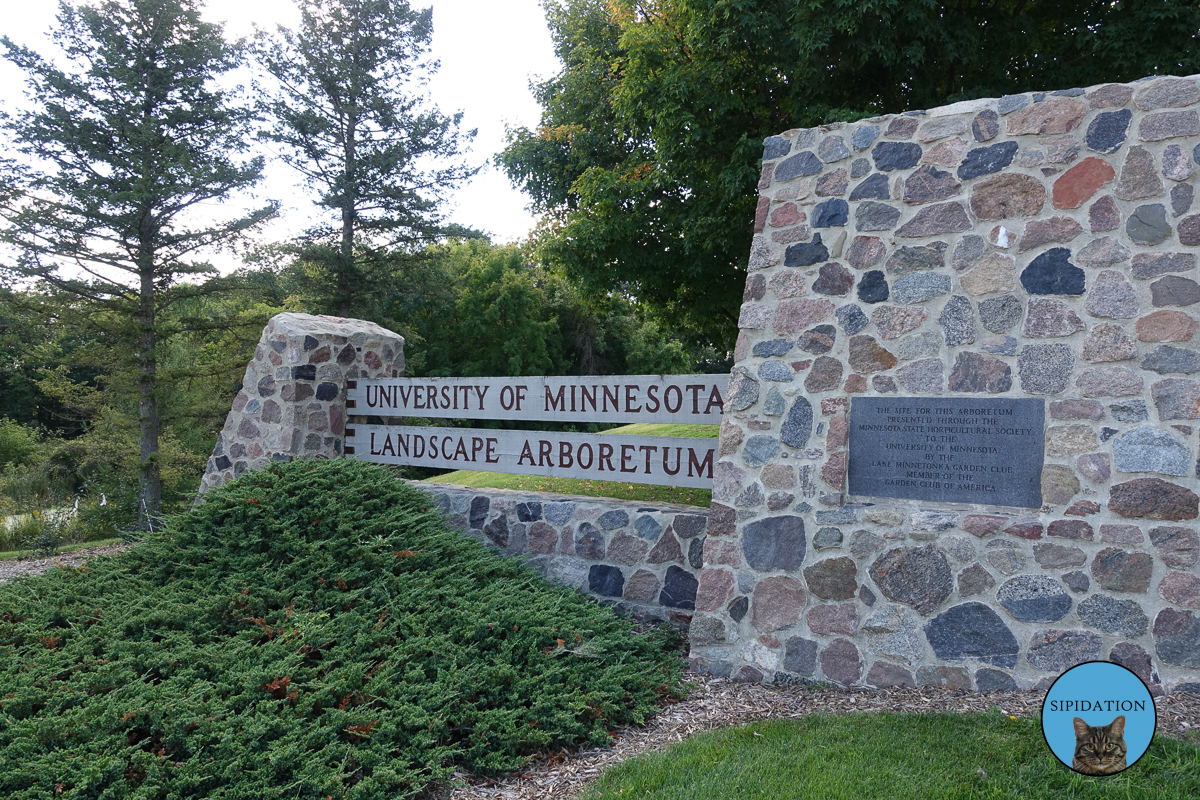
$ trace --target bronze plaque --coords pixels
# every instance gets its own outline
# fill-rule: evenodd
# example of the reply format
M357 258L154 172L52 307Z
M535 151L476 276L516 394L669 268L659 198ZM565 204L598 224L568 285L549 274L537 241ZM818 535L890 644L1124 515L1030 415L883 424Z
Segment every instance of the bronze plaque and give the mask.
M1037 399L995 399L916 397L854 397L851 402L849 425L848 493L852 495L1039 508L1042 504L1040 481L1044 458L1044 401Z

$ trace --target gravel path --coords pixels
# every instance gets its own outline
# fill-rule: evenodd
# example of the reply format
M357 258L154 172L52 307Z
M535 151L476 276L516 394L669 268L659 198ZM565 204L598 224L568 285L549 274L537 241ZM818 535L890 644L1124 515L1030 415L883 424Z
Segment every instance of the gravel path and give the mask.
M131 545L119 544L88 548L57 554L48 558L22 560L0 561L0 585L20 576L25 575L39 575L54 567L76 567L93 557L118 553Z

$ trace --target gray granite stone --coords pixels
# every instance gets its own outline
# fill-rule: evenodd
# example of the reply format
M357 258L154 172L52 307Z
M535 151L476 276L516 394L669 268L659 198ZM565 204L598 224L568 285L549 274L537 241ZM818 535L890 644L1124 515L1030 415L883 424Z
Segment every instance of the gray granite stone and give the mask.
M980 320L984 327L991 332L1000 334L1008 332L1020 321L1022 313L1022 306L1019 300L1013 295L1006 295L1002 297L986 299L980 302L979 307Z
M929 358L910 363L896 371L896 380L909 392L916 395L925 394L941 394L945 388L944 363L938 358Z
M864 201L858 205L855 211L855 227L858 232L890 230L895 227L901 216L900 210L885 203L874 201Z
M1122 273L1112 270L1103 270L1094 281L1092 288L1088 293L1085 305L1086 310L1093 316L1120 319L1128 319L1138 316L1139 305L1136 291Z
M865 634L867 651L875 655L887 657L911 663L915 663L921 659L923 651L919 625L911 611L899 605L886 605L877 610L861 623L860 630Z
M850 195L850 201L871 200L890 200L889 177L882 173L876 173L869 176L854 188Z
M812 432L813 418L813 410L810 402L805 397L798 397L792 406L781 428L780 438L784 444L799 449L805 448Z
M1022 389L1026 393L1036 395L1055 395L1066 389L1075 364L1075 358L1071 347L1066 344L1054 343L1052 344L1034 344L1023 347L1018 356L1019 375Z
M803 561L806 550L806 542L803 519L797 516L775 516L751 523L744 528L742 537L743 553L749 566L761 572L798 570Z
M1127 599L1118 599L1105 595L1092 595L1081 602L1076 610L1081 621L1093 628L1103 632L1128 637L1140 637L1149 629L1149 619L1137 602Z
M840 307L834 312L839 325L846 334L851 335L855 334L863 330L870 324L870 320L858 306L852 305Z
M1077 664L1100 659L1102 641L1100 636L1089 631L1055 630L1048 630L1033 636L1026 656L1029 664L1037 669L1055 673L1060 673Z
M1169 432L1152 426L1141 426L1128 431L1116 437L1112 443L1116 469L1122 472L1152 472L1175 476L1186 476L1192 467L1191 453L1187 446Z
M946 345L951 347L960 345L974 343L976 334L974 310L969 299L961 295L954 295L946 303L938 319L938 323L942 326Z
M1156 616L1153 626L1153 635L1155 643L1155 652L1164 663L1193 668L1200 667L1200 621L1192 611L1181 612L1171 608L1163 608Z
M851 145L856 151L860 151L868 149L878 136L881 130L880 126L872 125L868 125L857 128L851 136Z
M1007 539L992 539L986 546L986 561L1004 575L1013 575L1025 569L1027 565L1027 559L1024 552L1017 543Z
M774 180L778 182L788 181L798 177L818 174L825 168L818 157L810 151L802 151L779 162L776 166L774 173Z
M1200 371L1200 353L1192 349L1179 348L1169 345L1160 345L1143 359L1141 368L1161 374L1193 374Z
M1126 224L1126 233L1134 243L1145 245L1156 245L1168 239L1172 235L1172 230L1166 218L1166 208L1160 203L1143 205L1136 208Z
M793 377L793 373L787 365L778 361L767 361L759 366L758 377L762 380L780 382L790 382Z

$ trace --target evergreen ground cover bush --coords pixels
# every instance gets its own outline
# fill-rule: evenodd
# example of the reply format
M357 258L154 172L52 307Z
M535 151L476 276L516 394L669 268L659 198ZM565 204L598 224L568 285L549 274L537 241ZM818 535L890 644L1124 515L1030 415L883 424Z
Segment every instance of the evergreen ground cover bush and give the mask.
M614 725L644 721L661 697L678 691L680 668L669 634L633 635L629 623L583 596L545 583L526 567L448 529L423 495L376 465L340 460L274 465L206 495L207 503L171 520L167 530L117 557L0 586L0 796L17 798L392 797L411 795L459 767L486 772L513 770L534 752L580 742L603 743Z

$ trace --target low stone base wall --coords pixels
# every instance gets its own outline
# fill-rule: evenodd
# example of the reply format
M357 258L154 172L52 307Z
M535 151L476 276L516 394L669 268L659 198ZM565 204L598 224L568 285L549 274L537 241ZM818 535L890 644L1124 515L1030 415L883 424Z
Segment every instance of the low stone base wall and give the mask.
M637 503L613 499L494 489L476 489L449 484L413 482L416 487L431 493L457 529L509 554L525 556L530 564L549 580L586 591L598 600L616 603L620 610L646 617L688 624L695 605L698 572L703 564L708 510L692 506Z

